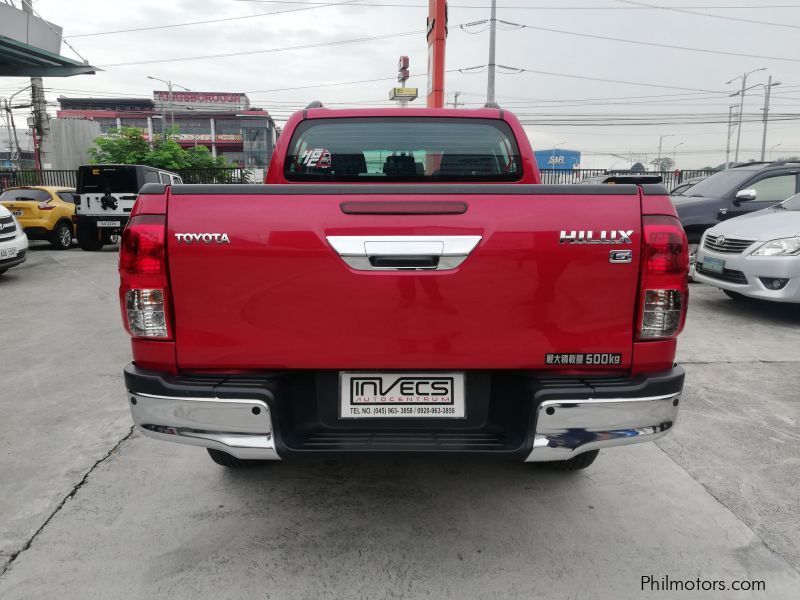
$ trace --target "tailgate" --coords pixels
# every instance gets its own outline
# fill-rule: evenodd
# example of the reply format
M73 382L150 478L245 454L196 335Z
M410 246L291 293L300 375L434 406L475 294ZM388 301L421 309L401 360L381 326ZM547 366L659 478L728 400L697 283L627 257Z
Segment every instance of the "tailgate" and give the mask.
M1 203L18 219L35 219L40 217L40 212L38 206L39 202L25 201L11 201Z
M185 370L332 369L563 369L562 364L611 370L630 367L641 242L640 196L636 186L551 186L505 185L483 186L401 186L354 186L350 187L282 186L207 187L177 186L168 201L168 261L174 307L178 367ZM631 262L615 261L614 251L632 250ZM409 264L424 270L405 270Z

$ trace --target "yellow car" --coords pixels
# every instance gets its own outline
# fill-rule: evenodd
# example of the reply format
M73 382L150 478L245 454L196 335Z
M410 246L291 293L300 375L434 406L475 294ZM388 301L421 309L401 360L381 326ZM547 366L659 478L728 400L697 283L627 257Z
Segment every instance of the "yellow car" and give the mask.
M0 195L0 204L7 208L17 219L29 239L38 239L47 240L56 249L67 249L71 247L74 233L73 217L75 213L74 188L41 186L7 188Z

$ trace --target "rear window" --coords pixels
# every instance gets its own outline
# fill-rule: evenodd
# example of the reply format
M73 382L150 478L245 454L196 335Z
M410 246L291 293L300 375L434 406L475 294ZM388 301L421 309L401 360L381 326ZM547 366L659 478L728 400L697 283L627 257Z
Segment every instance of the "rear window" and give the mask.
M284 174L289 181L391 182L414 181L516 181L522 177L522 169L518 146L510 128L505 122L493 119L445 118L343 118L306 120L298 126L290 143Z
M34 201L39 202L51 200L50 194L44 190L32 189L16 189L14 190L7 190L0 194L0 201Z
M140 187L137 180L136 167L116 166L111 167L99 166L84 166L79 169L77 193L138 193Z

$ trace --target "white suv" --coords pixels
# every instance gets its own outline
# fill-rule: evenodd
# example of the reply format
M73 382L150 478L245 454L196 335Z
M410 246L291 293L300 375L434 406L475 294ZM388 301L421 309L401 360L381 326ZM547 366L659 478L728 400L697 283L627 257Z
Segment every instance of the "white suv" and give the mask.
M26 254L28 247L28 240L22 228L8 209L0 205L0 276L10 268L18 265L25 261Z

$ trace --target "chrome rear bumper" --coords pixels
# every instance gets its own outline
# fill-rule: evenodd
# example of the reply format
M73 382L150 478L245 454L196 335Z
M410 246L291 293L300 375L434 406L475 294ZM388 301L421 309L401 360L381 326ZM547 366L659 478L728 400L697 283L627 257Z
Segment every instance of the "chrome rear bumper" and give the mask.
M134 422L145 435L158 439L221 450L241 459L280 460L275 448L270 408L263 400L173 397L128 392L128 401Z
M586 451L655 440L664 435L674 426L677 418L680 393L637 398L569 400L551 400L542 402L537 409L533 448L525 462L554 461L567 460Z

